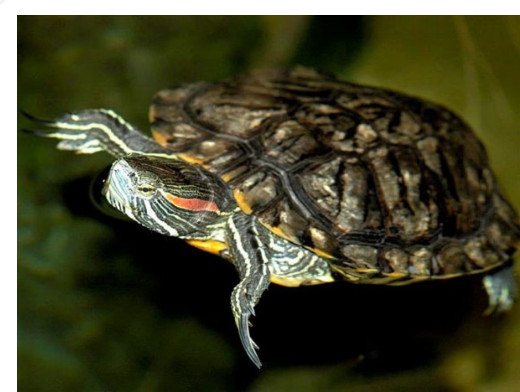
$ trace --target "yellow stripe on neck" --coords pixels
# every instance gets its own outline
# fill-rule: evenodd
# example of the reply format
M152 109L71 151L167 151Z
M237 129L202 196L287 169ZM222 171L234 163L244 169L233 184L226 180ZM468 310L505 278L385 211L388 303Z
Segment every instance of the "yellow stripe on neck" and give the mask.
M216 255L220 255L220 253L228 248L226 244L222 242L214 240L187 240L186 242L192 246L202 250Z

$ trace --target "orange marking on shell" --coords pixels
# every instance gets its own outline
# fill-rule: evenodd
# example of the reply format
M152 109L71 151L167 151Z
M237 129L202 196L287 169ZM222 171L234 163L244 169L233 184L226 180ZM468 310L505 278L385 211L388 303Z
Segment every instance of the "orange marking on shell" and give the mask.
M220 212L220 210L215 202L196 198L184 198L173 195L169 193L164 193L167 200L177 207L188 210L195 211L208 211L218 213Z
M307 248L319 256L326 259L333 259L334 257L330 254L326 252L316 248Z
M231 175L225 174L221 176L222 180L226 182L229 182L233 177Z
M294 243L298 243L298 239L294 236L288 235L286 231L284 231L282 227L279 226L263 225L268 229L274 234L289 241ZM319 256L325 259L335 259L335 257L329 253L320 249L312 247L304 247Z
M236 202L239 207L243 212L247 214L252 214L252 210L248 203L246 202L244 194L238 190L234 190L233 194Z
M154 139L162 146L166 147L168 145L168 141L167 139L161 132L152 130L152 134Z
M289 235L288 231L283 230L283 228L279 226L273 226L266 224L263 225L274 234L291 242L296 244L300 244L297 238L293 235ZM314 252L314 248L310 250Z
M148 119L150 123L152 123L156 120L157 116L156 113L156 109L152 106L151 106L148 113Z
M389 273L384 273L384 275L393 278L402 278L407 276L407 274L400 272L393 272Z
M380 272L380 270L373 268L356 268L355 271L356 273L363 274L375 274L379 272Z
M227 249L227 245L224 243L214 240L187 240L187 243L197 248L202 250L216 255L220 255L221 252Z
M182 160L186 162L195 164L202 165L204 164L204 160L203 159L194 157L188 154L184 153L185 154L178 154L178 157Z

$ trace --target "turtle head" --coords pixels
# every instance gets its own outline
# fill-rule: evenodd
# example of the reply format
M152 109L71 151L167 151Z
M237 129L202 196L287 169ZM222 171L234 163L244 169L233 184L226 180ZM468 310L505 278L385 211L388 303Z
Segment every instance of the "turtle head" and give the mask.
M103 188L103 194L111 205L142 225L154 231L167 235L188 238L195 233L200 234L206 231L207 226L217 221L230 209L232 202L225 185L221 179L197 165L177 160L142 156L132 156L118 159L112 166Z

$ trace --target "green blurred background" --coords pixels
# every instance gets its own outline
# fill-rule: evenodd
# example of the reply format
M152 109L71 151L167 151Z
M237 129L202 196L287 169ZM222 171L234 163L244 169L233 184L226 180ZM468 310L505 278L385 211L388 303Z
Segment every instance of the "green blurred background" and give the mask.
M520 379L520 306L505 318L482 318L485 301L478 279L421 284L402 288L331 285L301 289L271 288L261 301L252 331L265 366L258 373L242 352L230 312L229 296L238 279L231 265L175 240L155 235L131 223L104 215L93 206L89 194L93 181L111 161L107 155L80 156L55 150L53 142L18 134L18 373L19 391L379 391L519 391ZM298 64L319 68L351 81L392 88L442 103L465 117L487 146L491 161L506 195L520 209L520 17L311 17L303 16L105 17L32 17L18 19L18 108L46 118L71 110L96 107L110 107L147 132L147 108L153 93L164 87L201 80L220 80L252 69ZM31 126L23 118L19 127Z

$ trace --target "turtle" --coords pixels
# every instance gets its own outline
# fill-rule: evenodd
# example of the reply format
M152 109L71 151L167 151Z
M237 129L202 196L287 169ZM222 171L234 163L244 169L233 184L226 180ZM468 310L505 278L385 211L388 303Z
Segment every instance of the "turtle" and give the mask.
M520 227L516 212L500 191L489 165L484 145L462 119L443 106L399 92L342 81L330 74L297 65L291 68L256 71L221 82L196 82L165 89L154 96L149 113L152 137L145 135L110 109L90 109L67 113L53 120L42 120L49 128L31 131L40 136L59 139L58 148L87 154L105 151L115 158L101 192L109 203L134 221L160 234L179 238L200 249L220 256L235 265L240 280L231 293L231 308L245 352L257 367L262 366L250 333L250 318L255 315L255 305L271 283L291 287L341 281L354 283L397 285L480 273L489 302L488 313L508 311L513 305L516 294L512 257L520 240Z

